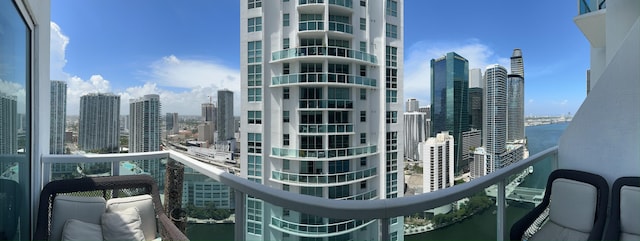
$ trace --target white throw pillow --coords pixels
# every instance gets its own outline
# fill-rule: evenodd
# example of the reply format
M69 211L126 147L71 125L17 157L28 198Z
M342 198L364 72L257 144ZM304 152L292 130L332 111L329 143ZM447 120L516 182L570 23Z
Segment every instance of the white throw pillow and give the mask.
M138 208L132 207L121 211L109 212L103 213L101 219L102 231L104 240L119 240L117 241L127 240L144 241L145 238L141 228L141 219L137 209Z
M89 223L74 219L68 219L65 223L63 228L62 235L62 240L67 241L94 241L103 240L101 225Z

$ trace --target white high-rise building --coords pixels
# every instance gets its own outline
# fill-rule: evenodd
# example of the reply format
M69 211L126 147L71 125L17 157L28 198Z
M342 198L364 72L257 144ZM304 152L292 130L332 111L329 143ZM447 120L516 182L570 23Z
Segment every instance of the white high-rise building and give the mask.
M469 88L484 88L483 78L481 69L479 68L469 69Z
M78 141L78 146L81 150L93 152L115 153L119 152L120 106L120 96L112 94L96 93L93 93L81 96Z
M67 84L63 81L51 81L51 104L50 137L50 154L64 154L64 138L65 134L66 114L66 100Z
M469 165L470 169L470 178L473 179L486 175L493 165L492 164L487 162L486 153L484 147L479 147L474 149L473 156L473 160L471 161Z
M445 131L437 133L436 137L430 137L424 142L420 143L420 154L423 165L423 193L432 192L450 187L454 185L454 137L447 132L449 131Z
M419 111L419 102L417 99L413 98L407 100L406 105L405 112L415 112Z
M198 139L202 141L202 140L206 140L210 144L214 143L216 129L217 115L218 111L216 107L213 103L202 103L202 121L204 122L197 127L204 126L201 128L207 132L198 132Z
M485 71L484 80L484 102L483 115L484 119L483 126L484 137L483 142L487 157L487 161L494 165L487 173L495 171L496 167L501 166L500 155L504 152L507 138L507 70L502 66L495 64L487 67Z
M403 0L342 1L281 1L276 4L267 4L263 1L241 0L241 138L241 175L255 182L292 192L334 199L383 199L403 196L403 96ZM379 240L380 222L376 220L337 220L305 214L303 210L291 210L247 197L246 220L246 240L305 240L309 239L364 240ZM390 219L388 230L391 239L403 240L403 217ZM356 174L355 180L344 179L348 172Z
M226 90L218 90L217 95L218 100L217 113L217 121L216 125L217 137L216 141L223 142L234 138L235 129L235 125L233 111L233 92L225 89Z
M404 150L404 154L406 158L414 160L420 160L418 146L420 142L426 141L429 136L426 122L427 120L426 113L420 112L414 111L416 112L408 112L404 113L404 135L405 141Z
M150 94L136 99L130 99L130 108L129 112L130 122L130 131L128 144L130 153L159 151L161 142L161 106L159 94ZM136 162L138 166L157 180L159 186L163 186L165 174L163 166L160 159L154 160L144 160Z

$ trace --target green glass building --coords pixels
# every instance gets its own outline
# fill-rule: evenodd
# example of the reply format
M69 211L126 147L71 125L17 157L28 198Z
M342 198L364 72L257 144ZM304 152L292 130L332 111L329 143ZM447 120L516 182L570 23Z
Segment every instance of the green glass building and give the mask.
M437 133L444 131L449 131L454 137L454 172L457 174L461 172L466 164L462 162L462 132L470 130L468 110L468 101L469 69L468 60L454 52L450 52L440 58L431 60L431 116L432 126L430 136L435 137Z

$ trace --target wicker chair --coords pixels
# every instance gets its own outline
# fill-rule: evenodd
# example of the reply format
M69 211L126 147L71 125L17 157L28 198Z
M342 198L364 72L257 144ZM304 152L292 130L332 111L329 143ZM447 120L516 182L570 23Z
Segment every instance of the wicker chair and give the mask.
M60 233L52 235L52 226L54 201L57 196L71 197L84 196L94 196L100 199L100 196L105 199L148 194L151 196L152 204L156 219L156 225L152 225L153 228L157 227L157 233L159 233L163 240L188 240L188 238L178 229L164 212L160 199L158 188L154 180L149 175L132 175L128 176L99 177L62 180L53 181L45 185L41 193L34 240L49 240L53 237L60 237ZM149 237L145 237L148 239L155 239Z

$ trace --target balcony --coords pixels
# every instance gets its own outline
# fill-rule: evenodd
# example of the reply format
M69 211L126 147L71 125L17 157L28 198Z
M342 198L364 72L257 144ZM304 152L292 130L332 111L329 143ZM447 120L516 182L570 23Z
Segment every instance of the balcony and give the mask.
M372 178L377 175L377 167L367 169L343 173L329 174L307 174L291 173L279 171L272 171L271 179L278 182L300 186L334 186L355 183Z
M377 64L377 60L376 56L360 51L346 48L336 47L310 46L302 47L288 49L272 52L272 63L273 63L289 59L294 59L298 58L303 59L323 58L328 57L340 59L346 59L355 60L367 64Z
M277 158L298 159L303 160L308 159L319 160L317 159L330 160L334 160L342 158L353 158L362 157L374 154L377 152L377 145L371 145L369 146L357 147L334 149L325 150L305 149L290 149L273 147L272 149L271 156Z
M331 5L340 6L346 8L352 9L353 7L353 5L352 0L329 0L329 4Z
M300 134L306 134L327 133L354 133L352 124L300 124L298 130Z
M324 21L320 20L316 21L304 21L299 23L298 26L298 31L302 32L305 31L323 31L324 29Z
M329 21L329 30L348 34L352 34L353 32L353 26L350 24L339 22L333 21Z
M497 200L496 232L488 232L496 235L479 234L478 239L502 239L509 224L505 214L506 207L505 202L511 196L507 193L513 192L514 186L507 183L517 179L518 175L534 164L545 163L554 167L557 166L558 147L553 147L488 175L478 178L474 181L434 192L395 199L369 200L378 196L375 190L335 200L297 194L267 187L229 173L209 164L196 160L176 151L164 151L144 153L80 155L75 156L63 155L46 155L41 158L43 173L51 174L51 164L70 163L111 163L112 175L122 173L120 162L156 159L173 160L211 179L207 182L219 182L233 189L236 214L233 234L236 240L245 240L246 231L243 212L246 202L247 195L262 200L266 203L300 212L332 219L349 220L340 223L321 225L303 225L287 221L277 217L271 217L270 226L284 232L310 237L326 234L334 234L338 235L377 221L382 225L387 224L395 217L409 216L446 205L471 196L479 192L486 192L490 195L495 195ZM330 175L338 181L342 178L346 180L357 179L358 174L347 173L345 174L317 175L307 176L306 182L330 182ZM313 154L308 150L306 155L302 154L305 150L296 150L272 148L272 155L309 157ZM352 148L343 153L375 153L375 146ZM378 169L373 168L362 171L362 177L375 174ZM381 229L380 237L389 237L388 229ZM43 183L49 182L51 175L44 175ZM321 156L320 152L330 155L324 151L315 151L314 156ZM206 235L218 235L210 228ZM279 179L284 179L284 173L280 173ZM298 182L303 179L298 175ZM368 200L364 202L358 200Z
M299 100L299 109L353 109L353 100L333 99L315 99L311 100Z
M296 74L292 74L272 77L271 87L282 86L288 86L309 84L324 83L330 84L351 85L357 87L376 87L376 79L355 75L335 73L298 73Z
M578 16L579 15L586 14L592 12L598 11L599 10L606 9L606 0L579 0Z

